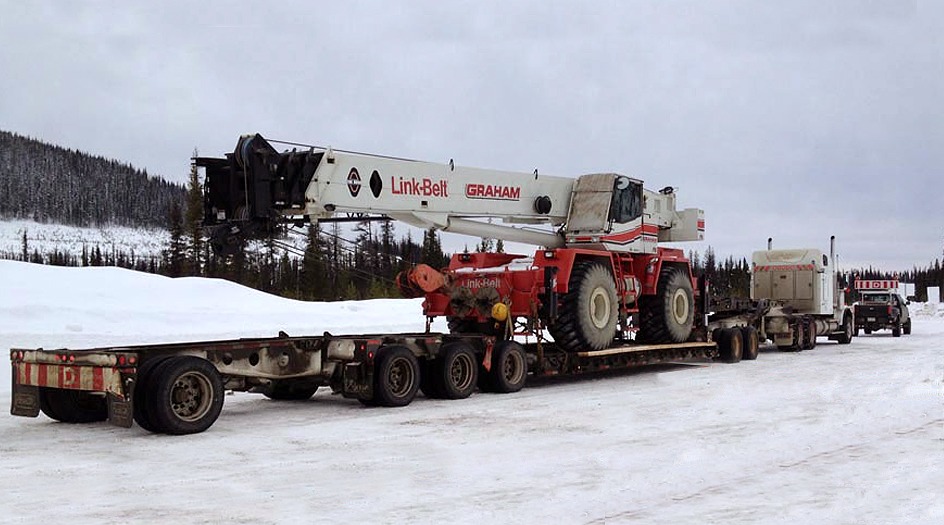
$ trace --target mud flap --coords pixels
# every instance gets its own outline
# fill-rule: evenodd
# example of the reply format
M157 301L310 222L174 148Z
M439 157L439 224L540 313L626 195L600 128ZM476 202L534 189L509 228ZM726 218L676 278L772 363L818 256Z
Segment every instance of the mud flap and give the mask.
M11 414L16 416L37 417L40 411L39 387L35 386L18 384L15 379L17 374L14 374L14 378L12 384L12 393Z
M107 396L107 401L108 419L110 423L114 425L128 428L132 426L133 422L133 400L130 394L127 399L123 400L113 394L109 393ZM134 388L128 388L130 392Z

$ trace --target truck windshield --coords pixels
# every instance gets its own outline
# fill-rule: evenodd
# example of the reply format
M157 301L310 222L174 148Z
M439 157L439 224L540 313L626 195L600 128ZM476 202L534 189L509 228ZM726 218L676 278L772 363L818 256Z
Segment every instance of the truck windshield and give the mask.
M889 302L889 294L866 294L862 296L862 301L869 302L880 302L885 303Z

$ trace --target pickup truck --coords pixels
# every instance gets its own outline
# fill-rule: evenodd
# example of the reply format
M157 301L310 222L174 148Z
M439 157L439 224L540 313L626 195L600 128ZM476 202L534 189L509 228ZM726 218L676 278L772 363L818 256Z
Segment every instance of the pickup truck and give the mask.
M855 334L856 336L861 328L865 334L871 334L874 330L891 329L893 337L899 337L903 334L910 334L912 325L908 309L910 302L903 299L898 294L888 290L881 291L861 291L861 298L854 306Z

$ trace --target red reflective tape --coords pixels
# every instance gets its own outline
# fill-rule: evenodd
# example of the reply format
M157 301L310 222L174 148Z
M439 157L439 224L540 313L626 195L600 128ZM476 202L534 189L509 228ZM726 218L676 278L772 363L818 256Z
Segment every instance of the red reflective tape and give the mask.
M92 391L104 391L104 369L100 368L94 368L92 371Z
M43 387L47 386L47 373L48 365L42 364L39 365L38 382L37 380L38 385Z

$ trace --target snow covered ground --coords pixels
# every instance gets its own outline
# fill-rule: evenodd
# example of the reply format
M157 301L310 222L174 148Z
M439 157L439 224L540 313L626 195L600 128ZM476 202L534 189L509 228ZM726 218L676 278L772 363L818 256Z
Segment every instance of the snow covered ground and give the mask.
M401 409L366 408L323 390L306 402L279 403L251 393L227 395L222 417L204 434L174 437L100 424L74 426L40 418L0 417L0 522L93 523L161 522L324 523L944 523L944 311L916 304L913 335L894 338L884 331L841 346L821 340L815 351L785 354L766 347L757 361L734 364L652 366L600 376L534 382L514 395L478 394L460 401L418 399ZM0 347L85 347L127 343L302 333L422 330L423 320L418 300L392 300L317 304L279 299L218 280L172 279L111 268L58 268L0 260ZM0 405L10 405L10 367L0 367Z
M27 247L30 254L35 250L44 255L55 249L80 258L84 247L91 253L97 245L101 253L124 252L127 256L133 252L136 258L158 257L169 242L169 234L167 230L155 228L132 228L117 226L93 228L70 226L59 224L47 224L26 220L0 220L0 252L10 252L18 254L22 252L24 231L27 237Z

